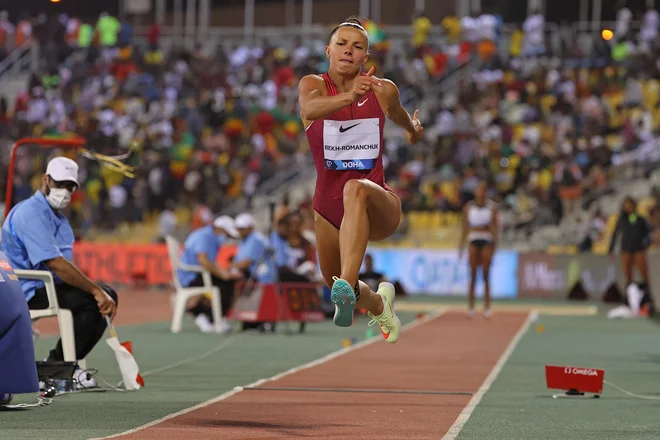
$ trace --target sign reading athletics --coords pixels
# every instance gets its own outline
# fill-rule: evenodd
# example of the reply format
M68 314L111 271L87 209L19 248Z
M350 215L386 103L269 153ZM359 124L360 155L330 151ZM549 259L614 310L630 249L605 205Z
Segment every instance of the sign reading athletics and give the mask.
M344 121L324 120L323 140L324 144L324 156L326 168L333 170L368 170L374 168L380 151L380 134L378 118L369 118Z

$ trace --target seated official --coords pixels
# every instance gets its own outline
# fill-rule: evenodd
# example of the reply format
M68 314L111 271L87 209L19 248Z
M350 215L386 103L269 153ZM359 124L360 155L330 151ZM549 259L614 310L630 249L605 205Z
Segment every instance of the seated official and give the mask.
M255 222L253 217L247 213L243 213L236 217L235 222L235 226L238 232L240 239L232 262L229 270L241 272L246 279L252 279L258 283L271 284L276 282L276 273L274 251L266 237L261 233L255 230ZM253 323L243 323L243 329L262 327L264 323L258 322Z
M274 250L271 246L267 238L261 233L255 230L255 222L253 217L247 213L243 213L236 217L235 226L240 238L232 264L230 266L230 270L239 271L247 278L253 277L259 283L275 283L275 267L273 254Z
M73 314L76 354L78 360L84 359L103 336L107 324L104 315L114 318L117 310L117 295L111 287L93 282L73 264L73 253L74 235L68 220L61 212L71 201L72 194L78 187L78 166L72 159L57 157L49 162L40 188L32 197L17 204L9 213L2 227L2 249L14 269L50 271L53 275L60 308L71 310ZM42 281L21 279L20 282L30 309L44 309L49 306L45 287ZM64 361L61 339L47 357L47 361ZM77 370L76 377L82 387L96 386L94 379Z
M285 216L278 219L275 227L270 236L270 243L273 249L275 264L278 269L287 266L288 262L288 238L289 224L288 217Z
M238 238L238 233L234 226L234 221L229 216L221 216L216 219L212 225L204 226L192 232L185 241L181 260L182 264L200 266L210 272L213 285L220 289L223 320L220 324L222 332L229 331L231 327L225 318L233 303L235 280L241 277L239 273L226 270L217 265L217 256L223 244L230 238ZM201 296L196 305L188 310L195 318L195 323L201 331L206 333L214 331L212 311L209 299ZM178 269L178 277L183 287L198 287L204 285L202 274L195 272Z
M12 394L19 394L39 392L39 384L34 354L34 348L30 315L23 291L4 253L0 252L0 406L10 403L12 399Z

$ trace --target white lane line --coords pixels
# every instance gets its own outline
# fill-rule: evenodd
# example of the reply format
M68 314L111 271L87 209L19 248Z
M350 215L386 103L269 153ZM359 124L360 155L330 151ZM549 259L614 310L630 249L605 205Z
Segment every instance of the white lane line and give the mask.
M226 399L242 391L244 387L256 387L268 382L276 381L284 377L327 362L341 356L372 344L378 341L382 341L380 334L360 342L356 344L331 353L321 358L290 369L266 379L261 379L243 387L237 387L219 396L196 405L168 415L138 427L111 436L88 439L95 440L109 439L131 434L159 424L171 419L211 405ZM438 318L444 311L440 309L426 315L425 317L418 319L403 326L402 331L407 331Z
M527 331L532 321L533 316L531 312L527 318L504 351L491 371L478 390L473 396L445 435L441 440L455 440L465 425L484 396L488 391L500 373L522 338Z

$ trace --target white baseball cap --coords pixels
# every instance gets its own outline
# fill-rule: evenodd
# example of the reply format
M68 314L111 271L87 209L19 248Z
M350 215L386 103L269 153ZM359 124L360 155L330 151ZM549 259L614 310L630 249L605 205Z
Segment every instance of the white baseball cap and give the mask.
M221 216L215 219L213 223L213 227L222 229L229 235L234 238L238 238L239 234L234 225L234 221L231 217L227 216Z
M79 165L71 159L64 157L55 157L47 164L46 174L50 176L54 180L58 182L69 181L73 182L79 187L78 178Z
M238 229L250 228L254 226L255 222L253 216L248 213L243 213L239 215L238 215L235 220L235 227Z

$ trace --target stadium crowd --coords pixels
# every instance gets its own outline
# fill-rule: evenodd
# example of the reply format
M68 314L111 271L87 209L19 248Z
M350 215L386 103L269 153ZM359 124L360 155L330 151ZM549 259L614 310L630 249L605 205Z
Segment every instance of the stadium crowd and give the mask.
M630 11L623 7L611 40L598 40L589 54L564 41L561 49L549 44L543 15L533 12L517 30L506 27L498 16L486 12L461 18L447 17L442 21L443 39L431 38L432 23L425 16L415 16L405 52L393 54L386 28L365 20L371 43L371 61L380 75L396 81L408 110L421 107L428 137L413 148L396 135L386 140L384 157L388 182L402 197L404 210L458 210L470 198L479 178L491 181L494 196L524 220L551 225L608 189L614 165L644 160L655 152L658 126L658 12L650 11L644 15L641 32L632 32ZM84 182L72 205L73 222L82 237L91 225L112 229L122 222L137 222L182 205L218 212L237 198L254 196L261 182L309 155L297 111L297 81L304 74L325 70L324 40L305 45L297 40L291 48L269 46L269 42L210 51L200 46L190 51L179 48L164 51L158 25L149 27L146 46L137 42L131 25L104 14L94 24L65 16L22 19L14 26L0 14L0 46L8 47L7 33L15 32L14 41L39 40L48 51L42 71L33 74L25 91L11 104L0 96L0 135L6 140L29 135L62 137L75 133L87 137L95 148L106 151L134 149L133 164L140 164L135 180L85 161L81 163ZM17 201L31 195L43 163L25 155L20 157L14 182ZM451 91L439 96L423 96L423 90L469 60L474 68Z

